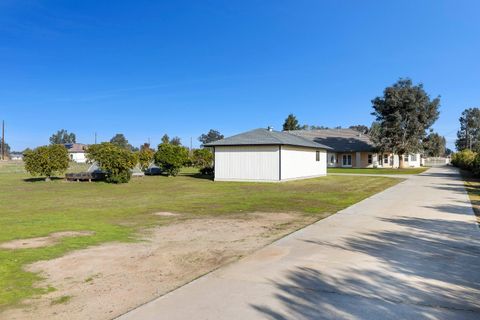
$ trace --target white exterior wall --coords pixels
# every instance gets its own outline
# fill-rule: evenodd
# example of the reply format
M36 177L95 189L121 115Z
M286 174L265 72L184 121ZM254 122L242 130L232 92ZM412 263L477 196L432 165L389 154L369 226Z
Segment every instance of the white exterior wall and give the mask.
M324 150L319 150L310 148L306 148L289 146L281 146L281 180L284 180L322 176L326 175L327 171L327 152ZM316 161L316 151L320 151L320 161Z
M87 159L86 158L85 153L76 152L74 153L69 153L70 159L75 162L80 163L85 163Z
M279 146L215 146L215 180L222 181L279 181Z

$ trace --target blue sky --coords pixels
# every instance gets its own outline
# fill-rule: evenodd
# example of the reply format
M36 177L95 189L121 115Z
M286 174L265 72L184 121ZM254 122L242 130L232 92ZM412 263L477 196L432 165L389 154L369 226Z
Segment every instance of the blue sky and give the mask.
M441 95L441 116L433 128L447 137L449 147L453 145L460 115L463 109L480 105L480 1L306 1L302 0L288 1L142 1L59 1L1 0L0 9L0 116L7 124L6 141L16 150L47 144L50 134L62 128L76 133L78 142L93 143L96 131L100 140L108 140L117 132L124 133L132 144L139 145L149 138L155 146L164 133L180 136L187 146L193 136L195 146L200 134L214 127L226 135L270 125L279 130L287 113L294 113L302 123L331 126L368 125L373 121L370 101L400 77L410 77L415 82L422 82L432 97Z

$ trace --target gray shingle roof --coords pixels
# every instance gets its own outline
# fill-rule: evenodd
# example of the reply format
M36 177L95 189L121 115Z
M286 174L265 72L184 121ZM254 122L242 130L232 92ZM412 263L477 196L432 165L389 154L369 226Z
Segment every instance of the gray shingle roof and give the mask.
M249 145L283 145L298 146L321 149L330 149L328 146L321 144L300 136L291 134L287 132L271 131L267 129L260 128L213 142L203 145L208 147L219 146L226 146Z
M351 129L325 129L323 130L306 130L288 131L292 134L329 146L336 152L354 152L358 151L373 152L376 150L375 144L373 143L368 135L359 132Z

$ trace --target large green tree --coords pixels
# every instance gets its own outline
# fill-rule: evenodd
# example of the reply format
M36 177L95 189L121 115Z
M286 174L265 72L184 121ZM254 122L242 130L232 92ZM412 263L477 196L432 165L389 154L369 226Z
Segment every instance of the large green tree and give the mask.
M51 144L53 145L39 147L33 150L27 150L24 154L24 162L26 171L35 176L45 176L47 182L55 174L63 174L67 169L69 165L69 157L67 149L63 145L57 144Z
M106 181L112 183L125 183L129 181L131 177L131 169L134 168L138 161L137 156L130 150L112 143L104 142L103 143L91 145L87 148L87 158L91 161L96 161L101 169L106 172Z
M430 157L440 157L445 155L446 151L446 139L442 136L437 133L433 132L429 132L431 133L425 137L423 141L423 144L424 154Z
M283 130L285 131L300 130L301 128L300 124L299 126L299 122L294 114L289 114L285 120L283 126Z
M73 133L68 133L68 131L64 129L61 129L55 133L49 138L50 144L61 144L72 143L76 143L76 135Z
M438 119L440 99L439 97L432 99L425 91L422 84L414 85L410 79L400 79L397 83L384 89L383 95L372 100L374 112L371 114L375 116L378 123L378 134L371 136L381 151L385 151L392 152L399 155L400 161L400 168L404 167L404 162L403 155L418 152L422 149L422 143L427 131L433 124Z
M110 139L110 143L111 143L119 147L132 151L138 151L138 148L134 147L129 143L124 134L120 133L117 133L115 136Z
M164 134L161 139L161 143L164 144L168 144L170 143L170 139L168 135L169 134Z
M470 149L477 152L480 152L480 109L475 107L464 110L459 120L460 122L460 128L457 134L457 139L455 143L457 150L461 151L466 149Z
M210 129L207 134L203 134L197 139L203 144L205 144L213 142L219 140L223 139L224 137L218 130Z

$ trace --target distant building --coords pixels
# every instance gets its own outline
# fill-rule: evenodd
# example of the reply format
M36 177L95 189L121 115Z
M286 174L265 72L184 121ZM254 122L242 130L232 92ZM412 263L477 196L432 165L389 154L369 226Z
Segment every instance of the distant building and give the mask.
M323 129L319 130L305 130L289 131L290 133L330 147L327 157L327 166L332 167L372 168L374 167L383 168L398 168L400 160L398 155L388 152L379 152L374 144L368 134L364 134L352 129ZM404 155L405 167L421 167L421 156L419 153Z
M87 160L85 154L85 150L87 146L86 144L74 143L68 143L64 145L66 147L69 154L70 159L75 162L80 163L85 163Z
M18 161L22 161L23 159L23 154L20 152L11 152L9 156L10 158L10 160Z

